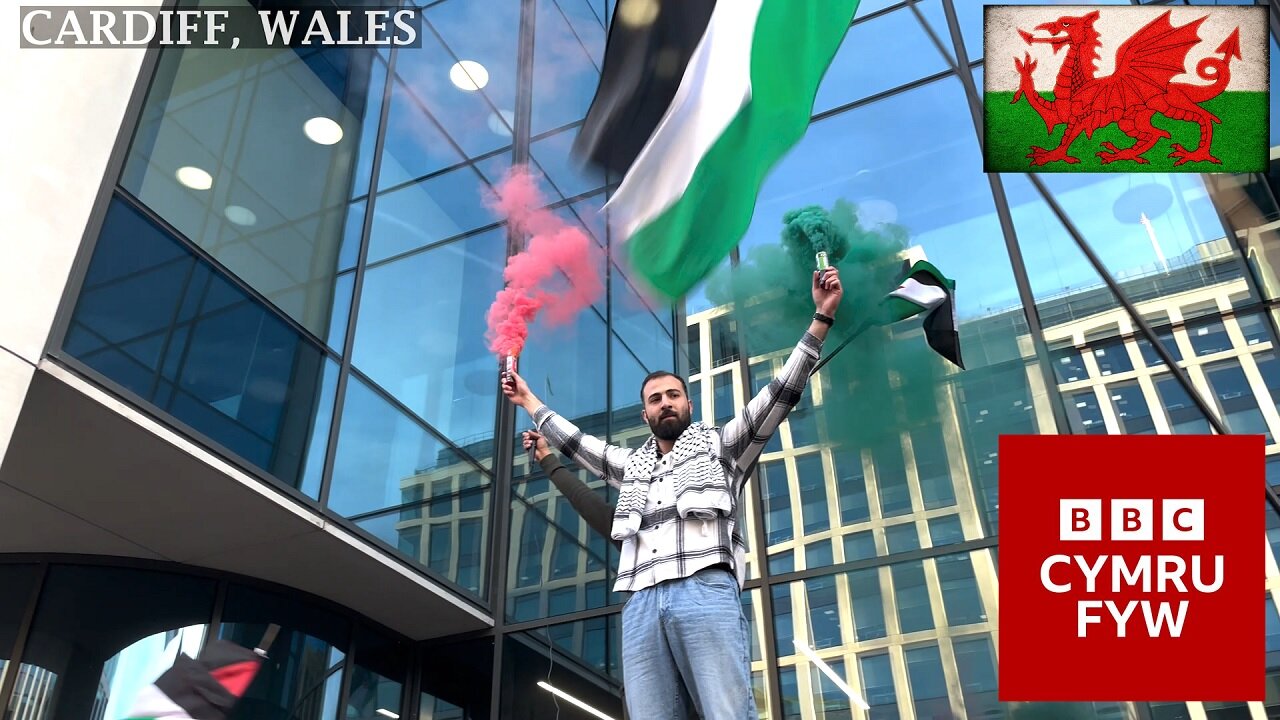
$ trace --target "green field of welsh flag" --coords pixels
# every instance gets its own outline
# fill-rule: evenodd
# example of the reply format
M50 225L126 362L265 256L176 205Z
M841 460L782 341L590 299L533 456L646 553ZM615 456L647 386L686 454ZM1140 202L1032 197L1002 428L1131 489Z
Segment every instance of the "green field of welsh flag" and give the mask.
M985 11L985 171L990 172L1265 172L1269 161L1269 51L1266 6L1048 6L986 6Z

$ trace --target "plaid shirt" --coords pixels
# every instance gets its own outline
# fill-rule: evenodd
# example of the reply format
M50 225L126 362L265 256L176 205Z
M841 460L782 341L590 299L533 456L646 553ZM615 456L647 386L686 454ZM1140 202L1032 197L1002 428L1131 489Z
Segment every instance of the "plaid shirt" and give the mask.
M749 402L744 410L719 429L708 429L714 459L726 458L733 473L727 478L734 503L731 514L710 519L680 518L675 509L675 486L669 453L658 462L651 476L648 497L639 532L624 541L614 591L633 592L669 580L687 577L702 569L720 563L728 564L735 572L740 588L746 578L746 547L738 520L740 495L747 478L746 472L758 457L769 439L799 400L821 352L822 342L807 331L778 375ZM615 487L621 486L627 461L632 452L583 433L579 428L544 405L534 411L533 420L548 442Z

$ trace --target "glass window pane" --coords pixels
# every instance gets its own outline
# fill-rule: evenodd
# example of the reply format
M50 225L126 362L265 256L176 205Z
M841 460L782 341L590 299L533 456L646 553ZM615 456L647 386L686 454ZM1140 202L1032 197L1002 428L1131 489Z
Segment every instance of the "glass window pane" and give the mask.
M894 438L874 450L873 455L882 516L887 518L910 513L912 509L910 491L906 476L906 471L901 446Z
M290 598L249 588L233 586L228 590L220 637L247 647L255 647L265 633L268 623L282 626L272 645L270 657L230 716L235 720L251 720L262 717L286 717L304 720L328 720L337 714L341 682L351 629L347 620L320 608L298 603Z
M886 541L889 553L905 552L921 548L918 534L914 521L902 524L885 527Z
M712 357L712 367L718 367L738 360L739 354L737 339L737 324L735 318L731 315L723 315L712 320L710 324Z
M53 565L48 571L17 679L22 686L14 696L12 717L48 719L66 717L88 718L99 712L108 717L126 717L138 693L170 666L179 651L197 654L212 614L216 583L210 580L157 572L103 567Z
M936 424L929 425L911 432L912 446L925 509L929 510L956 505L955 492L947 450L941 426Z
M329 499L329 508L354 521L378 539L402 551L413 549L414 542L401 543L403 539L421 537L425 519L402 519L398 507L406 489L416 486L438 487L450 506L462 477L479 469L379 395L356 376L349 379ZM449 523L439 524L440 517L432 517L434 527L449 528L431 531L429 538L451 537L449 554L481 552L479 546L463 547L452 539L460 537L460 522L465 518L485 518L484 502L479 509L451 511ZM437 545L435 562L443 568L453 562L445 559L442 545ZM428 556L410 555L411 559L429 565L432 561L428 546ZM488 477L483 476L484 495L487 499ZM457 581L456 573L446 578Z
M847 535L843 539L843 544L846 562L851 562L856 560L873 558L877 556L875 541L872 532L868 530Z
M809 579L804 582L809 609L810 621L809 635L811 648L819 649L839 646L843 643L840 625L837 582L835 576Z
M389 263L371 266L365 274L352 363L412 411L459 445L469 446L484 442L488 448L468 447L487 467L492 461L492 436L498 388L498 361L485 345L485 313L503 284L497 269L506 261L506 233L501 228Z
M1099 407L1096 394L1093 390L1085 390L1069 394L1064 398L1067 402L1067 413L1072 425L1073 431L1086 434L1107 434L1107 430L1103 416Z
M887 633L885 618L884 598L881 591L880 572L877 567L848 573L848 583L856 640L860 642L885 637Z
M713 376L713 402L715 410L715 425L722 427L736 415L737 402L733 390L733 372L723 372Z
M830 565L834 563L833 547L831 541L827 540L823 540L815 543L810 543L805 546L805 565L806 569L810 569L822 567Z
M1176 361L1180 362L1182 358L1180 349L1175 340L1173 330L1169 323L1169 318L1167 313L1162 312L1143 317L1155 333L1161 345L1172 357ZM1164 365L1164 361L1160 357L1154 348L1138 328L1135 328L1136 339L1145 364L1149 367L1158 367Z
M946 683L941 664L939 649L937 644L907 649L905 655L908 676L916 716L920 718L941 717L950 715L950 707L947 695Z
M1271 435L1265 420L1258 407L1257 400L1251 387L1239 362L1234 361L1206 366L1205 373L1223 414L1223 419L1229 431L1235 434L1261 434L1267 436L1267 442L1271 443Z
M931 518L928 522L932 546L936 547L949 544L964 542L964 533L959 515L949 515L936 518Z
M824 77L816 98L813 110L816 114L948 69L948 63L937 50L916 16L909 8L904 7L878 17L853 24ZM939 0L918 1L919 9L934 31L943 41L954 57L946 18ZM865 53L867 48L879 46L888 37L894 37L895 63L867 63ZM860 6L857 13L868 12Z
M948 625L955 626L976 623L986 622L987 617L977 585L977 581L970 555L963 555L938 557L935 561L942 592L944 606Z
M869 715L869 720L896 720L899 716L897 710L897 702L890 656L885 654L859 656L859 664L862 677L862 685L865 689L866 695L864 699L871 708Z
M38 571L37 566L27 564L0 565L0 679L4 678L7 671L14 670L8 666L13 659L12 652L15 646L19 629L31 600ZM38 668L19 665L17 671L23 674L39 672Z
M770 545L792 539L793 534L790 486L787 475L785 463L780 461L759 464L759 479L762 489L767 538Z
M1157 376L1156 387L1163 406L1167 412L1173 434L1207 434L1211 432L1209 423L1200 410L1192 401L1190 397L1177 379L1169 375Z
M229 270L318 336L325 336L334 307L350 300L337 298L335 278L346 242L348 199L365 194L386 75L386 63L373 47L326 47L307 54L285 49L212 53L173 47L162 52L120 184ZM337 139L321 138L314 129L318 126Z
M823 469L822 456L818 453L812 453L795 458L804 530L806 534L824 531L830 529L830 523L827 502L827 480Z
M922 561L915 561L907 563L891 566L894 589L894 596L897 607L901 632L906 633L932 629L934 625L931 604Z
M771 574L777 575L794 572L796 568L795 561L795 550L788 550L778 553L774 553L770 554L768 560L769 570Z
M861 453L844 451L834 453L833 458L837 479L842 524L848 525L868 521L870 517L870 509L867 495L866 480L864 474Z
M245 460L311 496L317 498L336 388L338 365L272 311L261 305L128 205L118 200L110 205L64 345L68 353Z
M1122 434L1155 434L1155 428L1148 405L1140 385L1135 381L1128 381L1107 386L1105 390L1109 394Z
M964 704L968 715L977 718L997 716L1001 713L997 694L996 669L990 636L958 638L953 641L953 645Z

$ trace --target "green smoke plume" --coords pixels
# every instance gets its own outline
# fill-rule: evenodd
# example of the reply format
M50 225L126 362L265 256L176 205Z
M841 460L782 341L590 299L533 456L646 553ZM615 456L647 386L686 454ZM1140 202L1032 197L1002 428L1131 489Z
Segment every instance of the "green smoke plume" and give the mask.
M856 204L838 200L829 211L814 205L785 213L780 243L755 247L737 268L724 267L709 279L706 294L713 305L733 304L748 354L753 357L793 347L814 313L811 286L816 251L826 250L830 264L838 268L845 292L835 323L824 344L824 357L837 348L862 323L875 317L880 301L901 281L904 265L900 253L907 247L909 232L900 225L863 226L859 221ZM938 421L937 387L945 372L944 362L928 347L917 320L908 320L891 327L872 326L864 331L819 371L812 383L821 382L824 393L817 409L796 411L816 413L821 441L853 448L893 447L902 432ZM805 405L812 404L812 391L806 393Z

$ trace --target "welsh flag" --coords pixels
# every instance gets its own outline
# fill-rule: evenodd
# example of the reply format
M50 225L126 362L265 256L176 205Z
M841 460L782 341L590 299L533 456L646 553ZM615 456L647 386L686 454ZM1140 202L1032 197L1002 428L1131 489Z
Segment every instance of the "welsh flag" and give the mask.
M579 138L576 155L622 179L607 208L633 271L650 289L671 299L679 298L705 279L739 242L751 220L759 190L767 174L806 131L818 86L842 41L858 5L858 0L727 0L712 4L705 0L619 0L606 47L601 82Z
M887 325L925 313L923 327L928 344L942 357L963 369L956 319L954 298L955 284L928 261L918 261L910 265L902 282L881 301L877 315L877 324Z
M1266 6L1037 6L986 6L984 29L985 172L1231 172L1266 172L1269 161L1269 52L1268 11Z
M141 690L125 720L147 720L157 718L192 720L224 720L247 689L260 669L264 656L225 640L214 640L202 651L198 660L183 654L178 655L173 666L166 670L153 684Z

